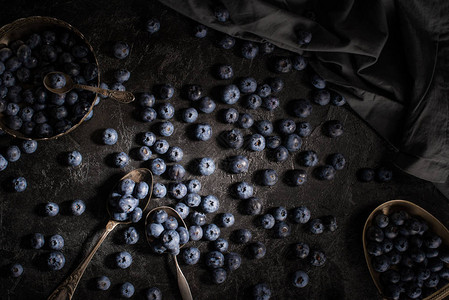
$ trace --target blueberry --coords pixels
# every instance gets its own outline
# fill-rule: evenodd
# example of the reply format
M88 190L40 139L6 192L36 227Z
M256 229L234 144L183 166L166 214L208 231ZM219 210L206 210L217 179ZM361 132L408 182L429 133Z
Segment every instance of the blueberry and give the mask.
M279 99L276 97L272 95L270 95L265 98L263 98L262 106L266 109L270 111L271 111L279 107L280 103Z
M294 255L297 258L304 259L309 255L310 249L307 243L299 242L293 245Z
M136 223L141 220L143 213L142 209L140 207L136 207L131 213L129 217L130 217L131 222Z
M325 89L320 89L322 90L316 90L313 94L313 101L317 104L321 106L325 106L325 105L329 104L331 98L330 93L329 91Z
M279 206L273 210L273 215L275 220L278 221L282 221L286 220L288 214L286 208L282 206Z
M308 208L304 206L300 206L293 209L291 215L292 213L292 218L295 223L305 224L306 223L310 220L311 214L310 210Z
M153 146L156 140L156 136L154 133L150 132L145 132L141 134L140 133L139 139L140 143L144 145L149 147Z
M184 250L182 254L183 260L187 265L193 265L199 262L200 256L200 252L198 248L193 247L189 247Z
M74 200L71 204L71 211L73 215L78 216L84 213L85 209L86 209L86 205L85 205L84 201L77 199L79 200Z
M391 169L385 167L381 167L376 170L376 180L378 180L380 182L387 182L391 180L393 175Z
M249 215L257 215L261 213L262 209L262 203L259 198L254 197L252 197L248 199L243 203L243 213Z
M120 287L120 295L125 298L131 298L134 294L135 290L134 286L130 283L128 282L124 282Z
M231 36L227 35L223 35L217 42L217 43L221 48L229 50L230 49L234 47L235 43L235 39Z
M273 125L270 121L266 120L262 120L257 122L256 121L255 128L258 133L262 134L263 136L267 136L273 133Z
M178 162L182 160L184 154L181 148L180 147L172 146L168 148L167 155L167 159L172 162Z
M198 105L198 109L202 112L207 114L212 112L215 110L216 106L215 102L209 97L202 97L199 102Z
M233 108L229 108L224 110L223 109L223 113L222 118L225 123L231 124L236 123L239 117L239 114L237 110Z
M6 88L9 88L15 85L15 77L11 71L5 71L2 75L1 80L2 78L3 84Z
M14 145L8 147L5 154L5 158L10 162L15 162L19 160L21 156L21 152L19 147Z
M307 59L304 56L300 55L295 55L292 59L293 67L294 69L299 71L303 70L307 67L308 63Z
M174 131L174 125L170 121L166 121L159 124L159 134L162 136L167 137L172 135Z
M414 262L419 263L423 262L426 258L425 252L421 249L417 248L413 248L409 251L410 257ZM387 240L383 242L385 243Z
M277 238L283 238L288 237L291 233L291 228L289 224L283 221L279 221L281 222L276 222L276 223L273 228L274 228L274 236Z
M234 225L235 221L235 218L233 214L231 213L224 213L219 215L219 225L226 228L231 226Z
M335 176L335 170L332 166L328 165L318 166L315 170L314 169L316 177L320 180L332 180Z
M395 265L399 264L402 258L402 255L398 252L395 250L393 250L386 254L390 260L391 264L391 265Z
M190 240L194 241L198 241L199 240L203 237L203 232L202 228L198 225L193 225L189 227L189 234Z
M251 115L247 113L242 113L244 114L240 114L238 120L238 125L242 128L249 128L254 124L254 120L252 116Z
M300 169L296 169L289 172L288 183L293 186L298 186L302 185L307 182L307 178L308 178L307 174L304 170Z
M211 251L206 254L205 259L206 266L212 269L220 268L223 267L225 259L224 255L221 252L217 251Z
M244 140L244 139L243 135L239 129L231 129L233 130L226 131L221 134L220 137L222 137L225 145L230 148L233 149L239 149L243 146Z
M245 106L246 107L250 109L255 109L259 108L262 104L262 100L260 96L256 94L250 94L244 98L244 102Z
M222 102L226 103L227 104L233 104L237 102L239 100L240 96L240 92L237 86L233 84L231 84L226 86L225 86L223 90L222 91L221 98Z
M14 56L10 58L5 62L5 65L6 69L12 72L16 72L22 65L22 62L16 57Z
M340 121L336 120L330 120L332 121L327 121L324 126L326 135L332 138L338 137L342 135L344 130L343 125Z
M167 230L163 231L160 237L162 243L164 247L170 250L174 250L179 249L179 243L180 241L178 232L174 229L167 229L167 227L165 227L166 229Z
M230 172L236 174L245 173L247 172L249 167L249 163L248 159L244 156L240 155L236 156L234 156L229 159L228 170Z
M114 78L116 82L123 83L129 80L130 76L131 73L128 70L124 69L119 69L114 72Z
M60 250L63 248L64 244L64 240L62 236L57 234L50 237L49 241L49 245L50 249L55 250Z
M113 145L117 142L118 138L118 135L116 130L112 128L106 128L102 133L102 140L105 145Z
M263 42L265 43L262 43L260 51L264 54L268 54L272 53L275 49L275 45L271 44L273 43L267 42Z
M336 92L332 92L331 95L331 103L335 106L339 107L340 106L344 106L342 105L346 104L346 100L344 96Z
M214 9L214 15L217 20L218 21L224 23L224 22L229 21L228 20L230 16L229 12L225 7L221 5L217 5Z
M278 180L278 176L275 170L271 169L266 169L262 171L261 176L261 184L265 186L272 186L276 184Z
M259 283L252 288L252 295L254 300L269 300L271 297L271 291L266 283Z
M281 146L282 141L280 137L278 136L268 136L266 140L266 147L270 149L275 149Z
M292 277L292 285L298 288L304 288L309 282L309 276L303 271L299 270L295 272Z
M212 282L216 284L220 284L226 281L227 273L223 268L217 268L213 270L212 271L211 278Z
M232 78L234 74L234 73L233 69L231 65L219 65L217 69L217 74L218 78L223 80Z
M192 207L197 207L200 205L201 201L201 196L200 196L196 193L188 193L184 201L186 202L187 206Z
M130 213L137 207L139 200L130 195L125 195L120 198L117 205L119 210L119 211L116 212L125 213Z
M274 161L279 162L285 161L288 157L289 153L287 149L283 146L278 146L276 149L272 150L271 156Z
M294 152L299 151L302 145L302 140L297 134L293 133L286 136L283 144L289 152Z
M10 276L16 278L22 275L23 271L23 268L21 264L17 263L13 264L12 264L9 269Z
M194 131L194 135L196 139L201 141L205 141L209 140L212 136L212 128L209 124L203 123L199 124L197 124Z
M316 88L319 89L324 89L326 87L326 83L325 80L318 75L317 74L313 74L310 79L311 84Z
M25 122L29 122L33 120L32 119L34 112L33 108L29 107L24 107L19 113L20 118Z
M146 161L150 159L152 155L152 151L146 146L141 146L143 147L139 147L136 152L136 157L137 159L142 161Z
M159 223L151 223L147 225L147 235L152 237L159 238L163 231L164 231L164 227Z
M275 218L270 214L266 214L262 216L261 216L259 220L259 223L262 228L266 229L270 229L274 227L275 223Z
M186 90L187 98L191 101L195 101L200 100L202 95L203 95L203 89L201 86L194 84L187 86L187 92Z
M248 146L248 148L252 151L261 151L265 149L265 137L260 134L254 134L249 137Z
M439 271L438 276L439 274L440 279L448 280L449 278L449 269L445 268L446 269L441 269L443 270ZM429 277L430 275L430 270L429 272Z
M316 152L312 150L308 150L308 151L301 152L299 156L298 155L299 161L299 163L303 166L308 167L312 167L318 164L319 160Z
M158 19L154 18L149 18L151 19L147 20L145 28L148 33L153 34L160 30L160 23Z
M117 221L124 221L128 220L128 216L129 217L127 213L123 213L115 212L113 214L113 219Z
M383 252L382 245L379 243L371 241L370 240L367 244L367 251L370 255L375 256L379 256L383 254Z
M131 195L135 187L135 181L129 178L128 178L121 181L120 182L118 187L118 191L123 195Z
M169 192L172 197L179 200L180 199L182 199L187 193L187 188L183 183L177 182L179 183L174 183L170 184Z
M357 171L357 177L360 181L365 182L370 182L373 180L374 180L375 175L375 171L371 168L362 168Z
M119 41L115 43L113 47L113 54L116 58L121 59L128 57L130 50L129 46L126 42L120 41ZM72 52L72 53L75 57L79 57L79 53L77 56L76 53ZM75 45L74 50L75 51L76 47Z
M215 170L215 164L213 159L208 157L206 157L201 159L200 159L197 166L197 169L200 175L207 176L211 175Z
M323 233L324 229L324 225L321 219L314 219L310 221L309 225L309 229L311 233L315 234L319 234Z
M114 157L114 166L119 168L123 168L129 164L129 157L126 153L122 152L118 153L116 153Z
M142 107L153 107L155 103L155 99L154 95L144 92L146 93L143 93L139 94L138 99L138 104Z
M181 217L183 219L187 218L188 214L189 216L190 209L187 205L181 202L180 202L175 205L175 209Z
M139 239L139 235L135 228L131 226L126 230L124 232L124 240L126 244L136 244Z
M266 247L263 243L259 242L257 242L250 244L248 247L248 252L251 258L260 259L264 257L266 253Z
M418 285L414 284L410 284L412 285L408 285L405 290L405 294L410 298L412 299L416 299L420 297L422 293L422 290Z
M219 238L215 240L212 245L213 245L213 249L219 251L223 253L227 252L229 245L228 241L222 238Z
M241 257L238 253L234 252L228 252L224 257L224 261L227 269L231 271L234 271L238 269L241 265Z
M329 155L327 159L327 163L332 166L335 170L342 170L345 166L346 160L342 153L335 153L330 155Z
M247 229L238 229L233 232L233 240L237 243L242 244L247 243L251 240L252 236L251 232Z
M51 202L50 202L46 204L44 210L46 216L52 216L50 217L56 216L59 212L59 205L55 203Z
M175 89L174 88L171 84L164 84L160 86L159 91L159 97L163 100L171 99L173 97Z
M390 217L390 221L395 225L400 226L404 224L406 219L410 218L409 217L408 213L404 211L399 211L392 213Z
M159 176L163 174L166 170L166 165L163 159L159 158L155 158L151 163L151 167L150 168L153 174Z
M212 195L208 195L202 199L201 204L200 203L202 210L206 213L212 213L216 212L219 208L219 199Z
M241 93L250 94L248 93L253 93L256 91L257 87L257 83L255 79L251 77L243 77L239 82L238 86L239 88Z
M169 147L169 143L164 139L160 139L156 140L153 146L153 151L158 154L164 154L168 151Z
M200 181L196 179L191 179L193 180L189 180L187 184L188 192L191 193L199 193L201 189L201 185Z
M110 279L106 276L102 276L97 278L96 279L96 288L99 290L108 290L110 288L111 284Z
M80 152L76 151L72 151L67 154L67 164L70 166L75 167L79 166L82 162L82 156Z
M182 115L182 120L187 123L192 123L196 121L198 117L198 111L194 108L190 107L183 110Z
M317 251L313 251L310 255L310 262L312 266L316 266L318 267L324 265L325 261L326 263L326 258L325 254L321 251L315 250Z
M203 38L206 37L208 29L207 28L207 27L201 24L197 24L194 29L194 33L195 37L199 38Z
M337 221L335 216L329 215L331 216L326 216L323 218L323 222L325 226L326 229L332 232L336 231L338 228L338 226ZM388 244L388 248L389 250L387 251L387 244L384 244L384 248L385 252L387 252L391 251L393 249L393 245L391 242Z
M47 265L49 268L49 269L54 271L62 269L65 264L65 258L63 254L61 252L57 251L53 251L51 252L50 252L47 258Z
M189 240L189 234L188 230L184 227L178 227L176 230L178 233L180 241L180 245L182 245L186 244ZM184 205L187 209L188 209L188 207ZM188 216L186 215L185 215L186 217Z
M274 61L274 65L273 67L275 72L280 73L287 73L291 71L292 69L292 63L289 57L277 57Z
M253 196L253 186L247 182L241 182L235 185L235 192L236 196L240 199L247 199Z
M194 211L191 215L191 219L192 223L198 226L202 226L206 224L206 215L204 213L196 211Z
M220 235L220 230L217 225L213 224L208 224L203 227L203 237L208 241L215 241Z
M31 247L34 249L41 249L43 246L45 242L44 235L40 233L35 233L31 236L30 243Z
M162 119L171 119L174 115L175 110L172 104L171 104L167 102L158 106L158 108L157 115Z
M0 61L4 62L5 61L13 55L13 53L10 48L6 47L0 49Z
M268 97L271 93L271 88L269 84L264 84L257 87L257 95L258 95L262 98Z
M393 241L395 249L400 252L404 252L409 248L409 244L407 238L402 236L400 236ZM378 241L380 240L378 239L377 239Z
M280 121L278 128L279 133L287 135L295 132L296 128L296 125L294 121L290 119L284 119Z
M245 42L244 42L241 49L241 53L244 58L249 59L254 59L257 55L259 51L259 49L258 45L252 42L247 41Z

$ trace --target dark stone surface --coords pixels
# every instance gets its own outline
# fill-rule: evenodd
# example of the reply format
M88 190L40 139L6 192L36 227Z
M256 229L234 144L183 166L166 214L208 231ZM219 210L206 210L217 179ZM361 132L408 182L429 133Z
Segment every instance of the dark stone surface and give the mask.
M219 34L211 31L204 40L193 37L193 23L156 2L142 1L51 1L39 2L18 1L2 5L0 19L2 24L30 15L48 15L67 21L82 31L96 49L104 82L113 83L111 73L119 67L131 70L131 80L125 84L129 91L151 91L156 85L169 82L176 87L175 97L170 100L178 112L191 104L181 96L182 86L195 83L202 85L206 94L216 99L217 109L210 115L200 114L197 122L207 122L213 126L213 138L205 143L189 139L190 126L180 122L178 116L174 118L175 134L167 139L170 144L182 147L185 155L182 164L188 168L197 157L214 157L218 168L211 177L198 177L188 171L187 178L199 178L203 186L201 195L212 194L220 198L220 212L233 212L237 218L234 227L222 230L222 237L229 238L232 231L239 228L249 228L253 234L253 241L265 242L267 254L262 260L254 260L245 255L245 246L230 242L230 250L244 256L241 268L229 274L226 282L218 286L210 284L209 275L202 262L194 266L182 266L195 299L248 299L248 289L258 282L268 282L274 299L380 299L366 267L361 240L363 225L371 210L383 202L393 199L406 199L424 207L445 224L449 223L447 200L431 184L407 175L395 168L393 181L388 183L361 183L356 180L356 171L363 166L376 167L393 155L386 144L347 108L314 105L312 114L307 120L315 127L312 135L304 139L302 149L317 151L322 165L328 155L335 152L344 153L348 165L330 182L319 181L312 176L312 168L308 168L309 181L302 187L290 187L284 181L286 171L299 167L296 153L280 164L268 160L268 152L252 153L245 150L226 150L216 142L220 133L234 127L220 122L219 111L229 106L221 103L216 95L220 87L241 76L254 76L259 83L275 75L266 68L271 57L259 56L251 62L239 56L239 41L233 50L219 49L214 42ZM153 129L159 120L150 124L135 120L136 105L123 105L106 98L94 110L94 117L71 133L56 140L39 143L37 153L24 156L1 173L0 215L1 233L0 265L4 271L8 264L19 261L24 267L24 274L15 280L0 272L1 299L45 299L76 267L98 238L107 221L105 206L107 196L117 179L134 168L148 166L147 162L133 161L122 171L107 164L107 157L116 152L129 152L138 146L135 140L137 133ZM144 223L135 224L141 238L136 245L125 245L120 237L127 226L117 226L95 255L83 276L73 299L113 299L118 297L117 286L126 281L133 283L136 289L135 298L141 298L145 288L156 286L163 290L165 300L179 298L173 260L166 255L158 256L151 253L144 237ZM239 202L229 194L231 184L244 180L254 183L256 196L262 200L264 212L283 204L289 209L304 204L311 209L312 217L335 215L339 223L338 231L315 236L309 234L306 227L292 224L292 235L285 239L274 239L273 232L255 227L255 217L242 215L239 210ZM274 122L289 116L287 103L291 100L310 96L311 89L307 81L307 71L280 75L287 85L279 94L282 106L273 112L261 109L251 112L256 120L268 119ZM27 245L28 235L39 231L47 237L60 233L65 239L64 254L67 262L61 271L48 271L40 264L48 249L32 250ZM323 267L311 267L308 262L292 258L288 247L298 241L308 242L312 249L322 249L329 259ZM250 159L250 168L247 174L231 175L222 168L224 159L243 152ZM334 139L328 138L321 131L322 123L333 119L341 120L345 128L344 136ZM276 169L281 179L274 187L263 187L257 183L256 174L264 168ZM132 48L130 56L121 62L109 55L111 43L118 40L128 41ZM70 168L60 163L58 159L65 151L79 150L83 155L83 164L77 168ZM96 137L101 130L108 127L115 128L119 134L119 142L111 147L99 144ZM219 81L212 75L213 65L227 63L234 67L235 79ZM29 186L24 193L10 193L4 187L8 180L19 175L26 177ZM290 286L290 274L299 269L307 271L311 282L304 290ZM114 255L120 251L129 251L134 259L130 268L123 270L114 267ZM61 213L54 218L41 216L37 210L49 200L61 204ZM67 211L67 204L74 199L84 199L88 208L81 217L71 216ZM161 31L150 37L143 29L144 22L150 15L161 19ZM94 278L106 274L112 281L111 289L105 292L97 291L92 287ZM153 199L149 208L176 202L168 198L161 200ZM203 256L207 251L209 243L202 241L188 244L199 247ZM1 136L0 141L2 148L17 141ZM168 179L155 177L156 181L168 183ZM234 105L241 112L248 111L239 105ZM275 54L287 54L277 48ZM212 214L207 222L215 221ZM246 136L251 130L243 130Z

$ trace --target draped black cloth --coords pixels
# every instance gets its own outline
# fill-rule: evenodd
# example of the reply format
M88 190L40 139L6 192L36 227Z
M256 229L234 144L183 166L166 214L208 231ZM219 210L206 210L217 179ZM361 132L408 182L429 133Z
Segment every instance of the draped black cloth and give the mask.
M381 1L351 0L224 0L220 1L202 0L160 0L164 4L202 24L235 37L257 41L267 41L287 50L314 57L310 62L314 70L336 89L346 97L352 109L357 113L394 147L395 153L391 160L401 169L417 177L436 183L438 188L449 190L449 0L385 0ZM214 15L214 7L220 3L230 11L230 20L225 23L218 22ZM299 28L313 33L312 42L305 46L298 46L296 32Z

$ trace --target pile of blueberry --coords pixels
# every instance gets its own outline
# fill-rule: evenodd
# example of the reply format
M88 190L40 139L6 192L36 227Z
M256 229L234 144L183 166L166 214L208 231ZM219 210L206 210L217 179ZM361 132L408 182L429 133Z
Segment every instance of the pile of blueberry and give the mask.
M21 40L14 41L0 49L0 110L2 121L7 127L13 130L22 132L26 137L46 138L65 132L80 121L89 112L94 96L91 92L75 90L63 95L55 94L47 91L43 85L43 79L48 72L60 71L70 75L75 83L96 85L98 80L98 68L88 47L80 38L67 30L58 30L35 33ZM53 83L58 87L64 82L55 77Z
M108 206L109 210L112 214L113 219L117 221L130 221L135 223L139 221L142 217L142 210L139 206L139 202L147 197L149 192L149 188L148 184L144 181L136 182L129 178L120 181L116 188L112 193L109 199L109 204Z
M164 209L160 209L153 212L151 216L151 221L147 225L146 232L152 251L158 254L166 252L177 256L180 252L180 248L189 241L189 230L180 224L175 216L168 214Z
M447 246L443 244L442 239L429 228L429 224L417 216L409 215L406 211L400 210L387 215L380 213L376 215L371 226L367 230L365 236L367 240L366 249L370 256L373 269L378 273L384 295L391 299L400 299L405 296L409 299L421 299L428 296L449 282L449 277L449 252Z

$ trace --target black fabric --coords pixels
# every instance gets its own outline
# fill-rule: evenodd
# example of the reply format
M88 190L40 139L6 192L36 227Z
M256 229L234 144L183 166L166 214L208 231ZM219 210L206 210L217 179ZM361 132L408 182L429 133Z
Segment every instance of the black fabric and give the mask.
M449 187L447 183L449 173L448 128L449 106L448 100L449 76L449 0L386 0L382 1L328 0L224 0L220 1L202 0L165 0L161 2L183 14L207 26L239 38L257 41L268 41L279 47L315 58L310 60L313 68L335 88L345 95L351 107L397 150L393 161L398 167L411 174L426 180L441 183L440 187ZM224 5L230 12L230 20L225 23L217 22L212 9L218 4ZM295 32L298 28L313 32L312 42L306 46L298 46ZM315 13L316 18L310 18L310 10Z

